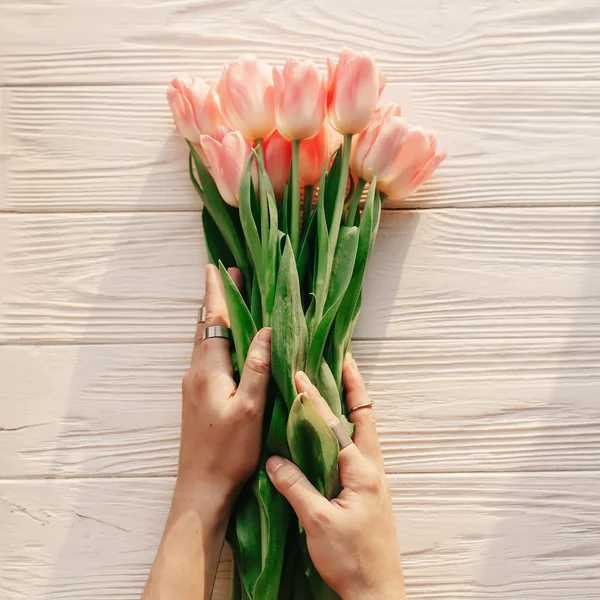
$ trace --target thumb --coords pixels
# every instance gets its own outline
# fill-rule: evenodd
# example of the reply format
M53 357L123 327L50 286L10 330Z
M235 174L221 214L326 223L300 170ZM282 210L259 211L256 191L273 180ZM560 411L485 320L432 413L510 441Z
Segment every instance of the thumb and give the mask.
M311 523L332 511L333 507L324 496L320 494L298 467L291 462L281 457L273 456L266 462L266 470L274 486L288 501L296 513L305 530L309 528Z
M241 398L245 402L252 403L257 414L262 414L264 410L270 375L271 351L271 328L263 328L257 334L250 345L237 391L235 396Z

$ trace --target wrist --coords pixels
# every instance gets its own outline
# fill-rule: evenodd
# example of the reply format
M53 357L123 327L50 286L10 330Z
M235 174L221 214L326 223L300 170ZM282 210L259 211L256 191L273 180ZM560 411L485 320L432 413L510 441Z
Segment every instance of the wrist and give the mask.
M401 575L383 583L366 586L360 586L341 594L342 600L406 600L404 581Z

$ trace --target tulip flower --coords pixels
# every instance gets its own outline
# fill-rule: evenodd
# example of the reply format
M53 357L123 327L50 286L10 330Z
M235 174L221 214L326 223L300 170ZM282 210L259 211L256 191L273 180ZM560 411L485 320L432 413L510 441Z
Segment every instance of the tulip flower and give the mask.
M327 107L329 118L334 128L343 134L357 134L366 129L374 115L378 101L385 84L385 77L377 67L369 53L365 52L358 53L348 49L343 48L337 66L332 59L328 59L328 73L329 85L327 99Z
M263 143L265 168L270 180L277 198L281 200L289 176L292 153L292 146L291 142L282 136L280 132L276 130L267 141Z
M405 137L393 166L382 180L378 182L378 189L387 196L397 199L404 199L411 195L435 170L446 157L446 149L438 149L435 137L427 133L421 127L410 127Z
M228 125L231 129L240 131L246 139L252 142L259 139L267 139L275 129L274 102L274 91L272 69L265 63L250 55L246 55L228 64L225 68L221 79L217 87L222 113Z
M314 138L302 141L300 145L299 158L299 172L301 185L305 186L314 185L319 181L324 167L328 161L332 153L340 146L342 142L340 134L331 128L328 122L324 122L318 134Z
M188 76L182 76L174 79L170 84L167 91L167 97L178 130L186 139L193 143L199 143L201 135L215 136L219 127L223 126L223 121L214 90L201 78L192 78Z
M353 141L351 160L351 168L358 177L366 181L371 182L376 173L379 181L385 180L389 173L394 167L396 160L408 131L408 125L400 116L401 109L399 105L391 103L377 110L368 128L356 137Z
M325 118L326 100L326 88L325 81L314 62L309 60L301 62L292 58L287 61L281 73L274 67L273 72L275 107L275 117L278 129L284 137L291 141L308 139L313 137L318 133Z
M235 207L239 207L239 193L242 177L251 153L251 148L240 132L227 132L221 141L206 135L200 136L201 147L206 158L208 168L224 201Z

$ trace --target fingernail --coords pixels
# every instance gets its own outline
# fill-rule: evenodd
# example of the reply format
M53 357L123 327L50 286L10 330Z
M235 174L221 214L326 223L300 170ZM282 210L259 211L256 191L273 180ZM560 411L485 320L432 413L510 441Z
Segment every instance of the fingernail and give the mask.
M285 464L285 460L281 457L277 456L273 456L267 461L266 466L267 474L272 478L280 468Z
M212 275L215 275L217 271L217 267L211 263L207 263L205 271L205 274L207 278Z
M311 382L307 375L302 371L298 371L296 374L296 375L304 384L309 385L311 384Z
M265 327L259 331L256 337L257 341L264 346L270 348L271 344L272 336L272 332L271 328Z

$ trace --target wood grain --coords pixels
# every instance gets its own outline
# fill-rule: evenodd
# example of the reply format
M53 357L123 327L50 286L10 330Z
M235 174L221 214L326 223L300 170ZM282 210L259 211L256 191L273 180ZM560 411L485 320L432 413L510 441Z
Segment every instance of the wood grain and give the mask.
M365 281L363 311L356 333L358 338L455 339L526 337L596 337L600 336L600 223L597 207L389 211L383 216L381 230ZM4 287L0 309L0 343L87 343L174 342L189 341L202 294L204 252L199 212L117 213L6 215L0 216L0 278Z
M0 173L5 183L0 189L0 209L17 212L93 211L198 210L199 202L188 179L186 146L175 133L165 98L165 85L157 86L87 86L6 88L0 110L5 125L0 140ZM476 86L457 83L421 83L389 86L384 96L402 103L406 118L436 132L450 155L433 180L409 202L388 202L388 207L415 207L587 205L600 203L600 82L578 83L483 83Z
M160 2L153 0L8 0L0 4L0 39L8 52L0 52L0 84L92 83L158 83L169 79L180 70L200 71L208 77L218 77L223 63L249 50L278 65L291 55L313 58L323 64L326 54L336 54L343 45L372 51L391 81L438 80L466 81L599 79L598 35L600 30L600 9L596 0L538 0L499 2L484 0L424 0L417 8L411 0L373 0L366 4L361 0L293 1L234 0L230 2L187 0Z
M393 476L391 482L408 587L408 597L415 600L505 600L560 600L569 589L569 600L596 600L600 579L600 527L596 501L600 492L600 475L596 473L564 474L417 475ZM3 525L3 543L0 547L0 593L5 600L60 600L85 597L90 600L121 600L139 598L166 519L173 480L168 478L132 479L0 481L0 519ZM220 568L215 600L226 599L230 566L227 554Z
M363 371L375 408L387 469L389 473L516 471L576 471L599 468L600 453L600 342L596 339L544 339L359 341L354 343L354 355ZM180 381L189 364L190 344L120 345L0 346L0 362L3 366L3 383L0 395L0 477L8 478L101 476L106 477L176 475L180 427Z

